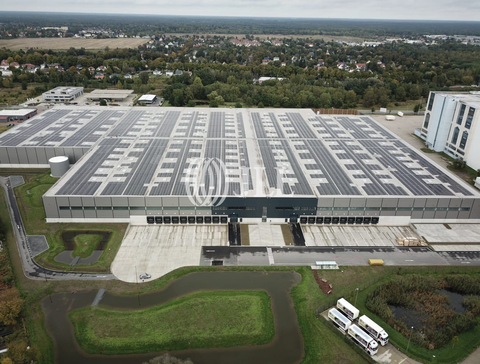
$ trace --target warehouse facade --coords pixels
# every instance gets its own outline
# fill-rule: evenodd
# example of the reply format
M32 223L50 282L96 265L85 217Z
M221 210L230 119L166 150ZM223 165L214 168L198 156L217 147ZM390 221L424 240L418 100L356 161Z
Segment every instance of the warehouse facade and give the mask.
M47 219L51 222L64 221L92 222L99 221L149 223L222 223L229 221L258 222L277 222L294 221L318 224L369 224L404 225L410 222L467 222L480 221L480 194L455 176L425 158L368 116L351 116L316 115L311 110L293 109L247 109L137 108L103 107L81 108L57 107L0 136L0 165L4 166L18 163L35 166L44 162L47 154L66 155L74 165L43 197Z
M416 131L416 135L424 139L428 147L438 152L444 152L454 158L458 158L466 161L468 165L474 169L480 169L480 160L478 156L480 152L480 93L476 92L465 93L445 92L430 92L422 128Z

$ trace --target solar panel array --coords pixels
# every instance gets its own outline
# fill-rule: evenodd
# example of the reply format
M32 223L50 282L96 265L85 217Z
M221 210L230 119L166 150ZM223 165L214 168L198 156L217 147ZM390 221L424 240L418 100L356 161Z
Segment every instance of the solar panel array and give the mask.
M55 109L46 111L31 119L0 135L0 146L11 147L29 146L38 147L54 147L58 146L77 147L90 147L96 143L126 112L125 110L121 111L103 111L96 109L63 109Z
M42 114L42 118L23 130L28 139L46 143L53 140L60 145L94 145L90 150L49 193L56 195L101 196L185 196L203 191L210 195L241 196L246 197L282 195L315 197L330 196L472 196L472 192L448 174L430 163L369 117L351 116L316 115L310 110L255 109L251 110L168 108L123 108L103 110L74 108L70 110L55 110ZM15 135L0 139L0 143L18 144ZM57 131L46 135L41 132L50 124Z

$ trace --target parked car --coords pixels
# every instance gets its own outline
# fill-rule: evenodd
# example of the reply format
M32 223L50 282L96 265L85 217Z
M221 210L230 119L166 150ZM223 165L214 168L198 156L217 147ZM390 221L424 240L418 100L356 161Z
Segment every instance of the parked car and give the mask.
M151 277L151 275L147 273L144 273L140 275L139 278L143 280L146 279L150 279Z

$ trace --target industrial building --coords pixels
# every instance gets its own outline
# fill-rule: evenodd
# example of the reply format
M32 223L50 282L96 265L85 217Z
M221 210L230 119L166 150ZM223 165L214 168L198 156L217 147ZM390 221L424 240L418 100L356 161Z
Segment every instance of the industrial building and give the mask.
M84 91L84 87L70 87L60 86L62 87L57 87L42 94L44 102L59 102L63 103L72 101L77 98L83 95Z
M367 116L317 115L310 109L221 109L94 107L88 108L60 106L47 111L16 128L0 135L0 166L47 166L50 157L67 155L72 166L43 197L47 221L166 223L225 223L229 221L258 222L298 222L310 224L362 224L405 225L411 222L480 222L480 195L475 189L421 155L400 139Z
M454 158L459 158L465 161L468 165L474 169L480 169L480 158L478 158L480 151L480 92L463 93L447 92L430 92L424 117L422 128L415 131L415 134L425 140L427 147L438 152L444 152Z
M138 104L143 103L148 104L152 104L157 100L157 96L155 95L145 94L147 95L142 95L137 101Z
M109 90L95 89L90 93L86 95L87 100L92 101L96 101L105 100L109 102L113 102L118 101L122 102L132 95L133 90Z
M18 122L22 122L32 117L37 114L37 110L35 109L7 109L5 110L0 110L0 123Z

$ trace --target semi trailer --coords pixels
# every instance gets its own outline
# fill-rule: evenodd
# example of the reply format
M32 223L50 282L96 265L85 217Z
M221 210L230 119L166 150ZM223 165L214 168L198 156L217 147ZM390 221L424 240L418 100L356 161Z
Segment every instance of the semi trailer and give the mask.
M388 343L389 337L385 330L365 315L364 315L359 318L358 322L358 326L362 328L373 338L377 341L383 346L384 346Z
M359 314L359 310L343 298L340 298L337 302L337 307L340 311L344 313L348 319L353 321L354 319L358 318Z
M352 324L348 329L348 335L369 354L372 356L378 352L378 343L371 337L361 329L361 328L354 324Z
M349 319L342 314L337 310L337 309L334 308L330 309L328 313L328 317L341 331L346 332L352 323Z

